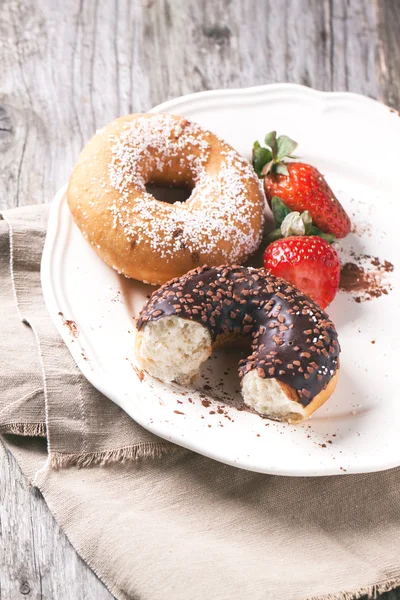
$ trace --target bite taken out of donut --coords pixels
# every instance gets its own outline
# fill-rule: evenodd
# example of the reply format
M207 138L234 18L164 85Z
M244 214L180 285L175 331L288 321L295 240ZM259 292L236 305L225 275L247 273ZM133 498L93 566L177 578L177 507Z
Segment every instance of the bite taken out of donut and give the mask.
M70 179L67 191L67 200L75 222L94 249L107 264L126 276L158 285L203 264L231 264L245 261L257 248L261 240L264 216L264 196L253 167L230 146L218 137L187 119L169 114L135 114L117 119L96 133L83 150ZM148 183L167 186L191 187L191 194L187 201L170 204L158 200L145 189Z
M308 417L328 399L335 389L339 372L339 359L340 347L335 326L324 311L309 298L287 282L262 269L237 266L205 267L194 270L165 284L154 293L142 310L137 321L136 360L145 371L164 382L175 382L186 385L197 378L201 364L210 357L213 348L221 343L245 337L251 345L251 353L238 365L244 403L260 414L279 421L298 422Z

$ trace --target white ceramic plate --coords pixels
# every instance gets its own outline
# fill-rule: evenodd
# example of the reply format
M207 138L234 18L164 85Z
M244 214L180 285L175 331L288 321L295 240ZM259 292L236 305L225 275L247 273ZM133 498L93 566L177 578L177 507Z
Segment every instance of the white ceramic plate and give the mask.
M136 421L159 436L220 461L249 470L292 476L308 476L377 471L400 465L400 393L397 381L399 356L400 263L399 226L400 217L398 184L400 119L397 113L376 102L361 96L345 93L323 93L299 86L282 84L245 89L204 92L173 100L155 108L152 112L172 112L193 119L223 137L244 155L249 156L253 142L272 129L289 135L299 142L299 154L322 171L349 213L359 233L350 235L340 244L342 260L350 260L353 253L371 255L394 263L394 271L384 275L392 290L386 295L359 303L341 291L328 311L337 325L342 348L340 381L335 394L308 422L295 426L275 423L234 407L240 405L236 367L238 356L220 352L205 365L200 383L193 389L166 386L146 376L141 382L133 366L134 316L152 290L149 286L120 277L100 260L85 241L73 222L61 189L52 205L42 265L42 282L45 299L52 318L80 369L93 385L124 409ZM64 320L75 321L79 335L74 338Z

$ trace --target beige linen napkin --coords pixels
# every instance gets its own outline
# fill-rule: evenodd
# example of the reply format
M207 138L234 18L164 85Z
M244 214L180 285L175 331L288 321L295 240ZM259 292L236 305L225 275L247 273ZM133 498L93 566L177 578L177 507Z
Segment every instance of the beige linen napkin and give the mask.
M366 475L297 479L256 474L229 467L163 442L145 431L88 384L80 374L46 314L39 284L39 266L48 209L38 207L4 212L0 228L0 433L29 480L41 490L50 508L78 552L118 599L165 600L337 600L346 600L385 591L400 584L400 469ZM91 468L77 469L90 463Z
M45 307L41 291L40 276L40 264L47 223L48 206L39 206L3 212L0 224L0 353L2 365L0 372L2 391L0 402L0 432L26 435L47 435L49 462L53 468L76 464L80 466L150 456L158 456L164 452L175 451L175 446L159 439L137 425L118 407L93 388L80 374L69 352L56 332Z

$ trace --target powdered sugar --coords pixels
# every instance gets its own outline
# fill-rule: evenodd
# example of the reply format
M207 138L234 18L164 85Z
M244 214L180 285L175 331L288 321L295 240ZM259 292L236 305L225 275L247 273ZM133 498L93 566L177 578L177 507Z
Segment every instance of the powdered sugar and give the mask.
M177 251L184 249L192 253L210 255L217 250L226 260L235 261L253 252L259 244L261 231L255 231L251 224L252 217L260 214L260 201L255 203L249 200L249 183L256 180L256 176L250 164L224 143L221 162L218 172L207 170L212 154L210 134L194 123L166 114L139 117L126 124L121 135L111 140L112 157L109 166L107 184L119 193L108 208L113 214L113 223L115 228L121 227L126 238L137 243L146 242L163 258L173 258ZM194 189L186 203L164 204L145 191L147 183L158 177L165 178L167 183L175 183L166 176L169 167L176 171L178 165L177 174L189 173Z

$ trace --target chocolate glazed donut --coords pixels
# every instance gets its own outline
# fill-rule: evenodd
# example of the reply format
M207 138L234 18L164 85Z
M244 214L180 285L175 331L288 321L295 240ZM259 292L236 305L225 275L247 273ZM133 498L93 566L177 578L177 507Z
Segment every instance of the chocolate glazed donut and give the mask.
M138 336L136 350L137 360L146 371L164 381L188 382L195 378L201 364L210 355L214 344L236 335L251 336L252 355L240 362L239 366L244 402L258 412L279 420L298 421L308 416L328 398L334 390L338 376L340 348L336 328L325 312L309 298L285 281L270 274L266 270L235 266L210 267L205 266L166 283L154 293L141 312L137 322Z

